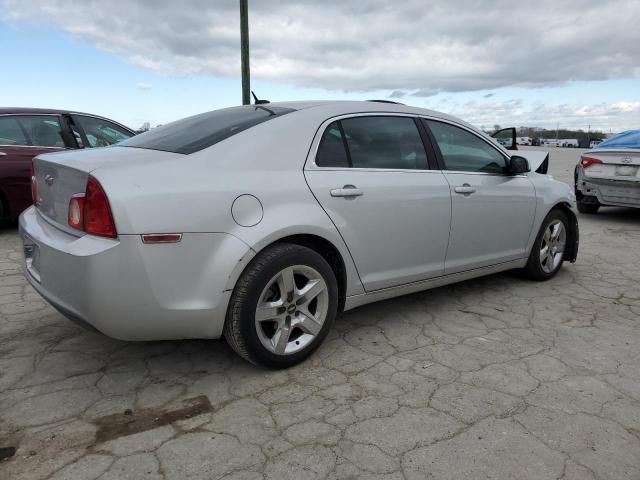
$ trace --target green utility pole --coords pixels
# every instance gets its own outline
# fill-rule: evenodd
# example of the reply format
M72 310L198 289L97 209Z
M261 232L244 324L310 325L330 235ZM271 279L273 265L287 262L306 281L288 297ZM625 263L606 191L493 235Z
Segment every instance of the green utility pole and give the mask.
M241 61L242 83L242 102L244 106L250 104L250 78L249 55L249 37L248 14L248 0L240 0L240 20L241 42Z

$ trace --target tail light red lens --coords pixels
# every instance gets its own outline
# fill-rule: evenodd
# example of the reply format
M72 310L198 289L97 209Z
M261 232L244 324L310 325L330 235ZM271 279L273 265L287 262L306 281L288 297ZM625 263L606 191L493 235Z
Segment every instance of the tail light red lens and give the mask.
M32 201L33 205L37 205L38 196L37 187L37 180L35 174L35 170L34 165L32 159L30 170L31 187L31 191Z
M92 176L89 175L85 194L75 194L70 200L68 214L68 224L72 227L94 235L113 238L117 238L117 233L110 206L107 196L99 182Z
M581 159L581 165L585 168L590 166L594 164L603 164L603 162L599 159L586 156L582 156Z
M108 199L100 183L93 177L89 175L86 190L86 199L84 213L84 226L87 233L113 238L117 237L117 234L110 207Z

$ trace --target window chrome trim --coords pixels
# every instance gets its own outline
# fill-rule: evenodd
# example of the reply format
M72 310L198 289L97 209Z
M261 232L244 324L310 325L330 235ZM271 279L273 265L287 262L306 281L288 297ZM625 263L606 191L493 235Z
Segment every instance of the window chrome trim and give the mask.
M308 171L313 171L317 170L324 171L355 171L386 172L403 172L407 173L424 172L441 172L441 170L433 169L418 169L384 168L340 167L321 167L316 164L316 159L321 140L328 126L334 122L350 118L391 116L407 118L414 120L419 120L419 116L411 113L393 112L374 111L370 112L362 112L336 115L325 120L320 124L312 141L303 170ZM425 157L428 163L428 153L425 147ZM421 134L416 125L416 131L419 136Z
M511 175L507 173L502 173L480 172L467 171L453 170L440 170L445 174L468 175L479 175L500 177L517 178L524 178L529 176L526 174L521 174Z
M62 150L66 150L71 148L69 147L54 147L50 146L32 145L16 145L4 144L0 144L0 148L32 148L45 149Z

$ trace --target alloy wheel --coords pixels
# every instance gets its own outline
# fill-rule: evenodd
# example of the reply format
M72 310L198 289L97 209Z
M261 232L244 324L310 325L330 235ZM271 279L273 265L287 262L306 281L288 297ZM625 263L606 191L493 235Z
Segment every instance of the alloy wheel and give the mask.
M553 272L559 265L562 261L566 244L566 228L561 220L555 219L546 228L541 242L539 259L542 270L547 273Z
M284 268L270 280L260 295L255 314L255 326L262 345L271 352L278 355L287 355L295 353L303 349L311 343L320 332L327 316L329 300L328 286L320 273L308 266L299 265Z

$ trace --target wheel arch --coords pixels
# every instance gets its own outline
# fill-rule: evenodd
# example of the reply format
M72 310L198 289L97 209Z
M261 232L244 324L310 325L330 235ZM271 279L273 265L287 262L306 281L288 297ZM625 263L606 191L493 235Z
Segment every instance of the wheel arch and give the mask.
M560 210L567 216L568 222L568 230L567 247L564 254L564 259L572 263L576 261L579 245L579 228L577 216L568 202L559 202L552 207L547 214L555 210Z
M297 233L282 236L271 241L255 252L256 257L261 252L270 247L276 244L288 243L303 246L314 251L323 257L327 262L335 274L338 285L339 305L338 307L339 311L343 311L346 298L348 280L347 267L343 255L333 242L323 237L316 234L304 233ZM247 269L248 264L244 267Z

